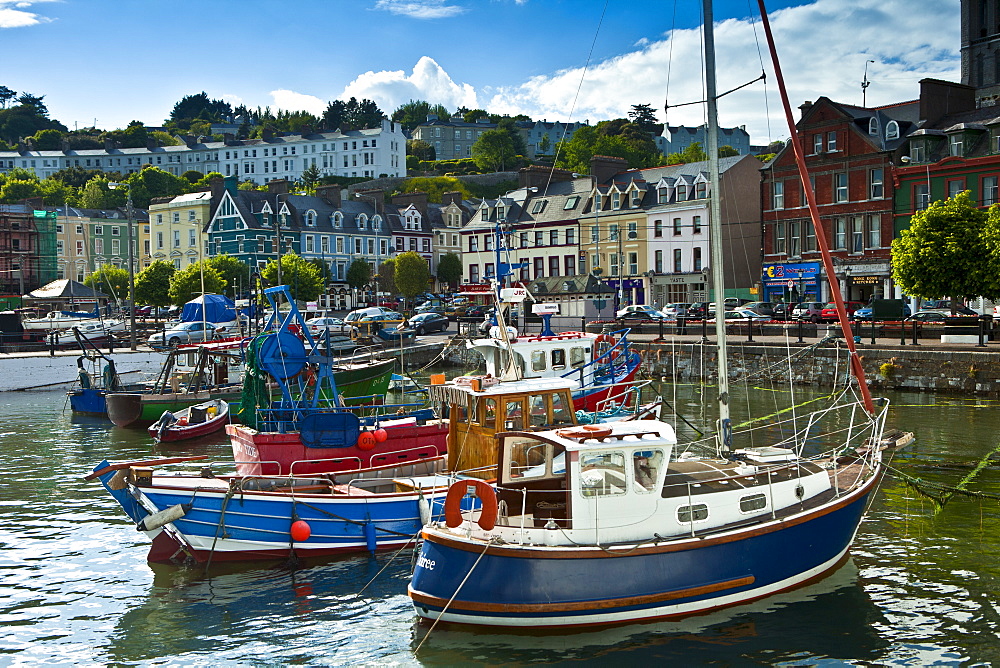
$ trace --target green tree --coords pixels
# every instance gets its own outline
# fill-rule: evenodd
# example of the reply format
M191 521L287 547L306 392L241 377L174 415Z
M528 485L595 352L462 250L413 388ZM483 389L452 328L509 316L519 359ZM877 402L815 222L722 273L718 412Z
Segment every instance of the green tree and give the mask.
M322 174L317 165L311 165L301 172L301 178L304 188L308 194L314 194L316 185L319 183Z
M104 174L103 170L93 169L85 169L78 166L61 169L53 174L50 178L61 181L67 185L76 188L83 188L93 177Z
M659 124L652 106L648 104L636 104L631 106L631 110L628 113L628 117L631 122L640 126L644 130L648 132L654 132L659 128Z
M281 263L282 283L289 286L293 299L304 301L312 301L316 300L324 286L318 270L312 263L293 253L281 256ZM277 278L278 268L277 261L272 259L261 272L262 278L271 285L277 285Z
M441 203L443 193L453 191L462 192L462 199L468 199L472 196L466 184L462 181L454 177L414 177L403 182L400 187L400 192L404 193L413 192L424 192L428 194L428 202Z
M245 289L249 282L249 267L245 262L227 254L221 254L208 259L207 264L215 270L224 281L226 286L224 294L232 299L236 299L241 286Z
M129 300L129 276L127 270L106 263L84 279L84 285L109 295L114 299L120 302Z
M151 199L158 197L172 197L187 192L190 185L188 181L182 177L176 176L157 167L147 165L137 173L128 174L126 181L131 184L132 198L134 206L141 208L148 208Z
M316 268L324 287L328 284L333 277L333 275L328 262L320 258L310 258L308 261Z
M489 113L482 109L474 109L470 110L458 110L462 113L464 122L471 123L475 123L480 118L489 117Z
M462 277L463 269L461 258L456 253L446 253L440 257L437 270L437 277L441 282L449 285L454 289L458 284Z
M137 304L149 305L163 307L170 305L171 301L169 292L171 280L176 270L170 262L162 261L155 261L135 276L135 300Z
M736 149L728 145L724 145L718 148L718 154L720 158L730 157L734 157L739 155L739 153Z
M204 279L204 293L209 294L221 294L226 287L223 279L216 270L205 261L201 261L190 265L174 273L170 280L168 293L171 304L180 306L202 294L202 275Z
M377 280L379 291L393 295L398 291L395 283L395 275L396 263L394 258L387 258L382 260L378 270Z
M370 283L372 276L371 268L367 261L359 259L354 259L349 267L346 276L346 281L351 288L361 289Z
M398 255L395 259L395 273L394 278L396 286L400 293L409 300L426 291L430 277L430 272L427 260L414 251L408 251Z
M30 138L36 150L61 150L64 133L54 129L47 129L39 131Z
M423 140L411 140L406 141L407 155L415 156L419 160L428 161L432 161L436 159L436 153L434 147L429 143Z
M15 91L5 86L0 86L0 108L6 108L9 102L15 98L16 98L17 94Z
M486 172L502 171L507 167L514 166L517 154L514 143L508 132L498 129L492 129L483 132L479 139L473 145L471 151L472 157L478 167Z
M595 155L604 155L626 159L629 168L647 168L661 165L664 161L651 135L639 126L624 119L616 119L611 121L603 121L592 127L586 126L579 128L567 142L561 142L557 150L559 156L555 166L583 173L589 172L591 158Z
M182 173L181 177L189 182L192 186L197 183L204 178L204 174L196 170L189 170Z
M551 141L548 134L543 134L537 145L537 154L547 155L549 150L551 147Z
M0 200L4 203L15 203L25 199L39 197L42 195L39 181L35 180L7 179L0 189Z
M61 181L50 177L39 182L39 192L45 204L51 206L61 206L66 204L75 200L76 189L71 186L65 184Z
M433 105L425 101L411 100L399 107L392 113L391 118L393 121L398 122L407 130L411 130L417 126L426 122L426 117L430 114L434 114L443 119L448 119L450 116L449 111L443 105Z
M109 181L107 177L102 174L94 177L81 189L77 201L79 207L91 209L111 209L126 205L126 188L111 190L108 185Z
M995 270L1000 264L1000 212L995 205L988 213L979 209L966 191L946 200L933 202L929 207L912 215L908 229L902 230L900 236L892 241L891 250L894 282L907 294L927 299L986 297L995 301L1000 295L1000 274Z

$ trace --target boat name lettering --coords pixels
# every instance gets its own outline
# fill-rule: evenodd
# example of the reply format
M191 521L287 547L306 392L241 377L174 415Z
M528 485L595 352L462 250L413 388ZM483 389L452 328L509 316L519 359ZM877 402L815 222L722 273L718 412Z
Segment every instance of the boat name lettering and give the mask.
M420 555L417 560L417 566L424 568L428 570L434 570L435 565L435 561L430 559L423 555Z

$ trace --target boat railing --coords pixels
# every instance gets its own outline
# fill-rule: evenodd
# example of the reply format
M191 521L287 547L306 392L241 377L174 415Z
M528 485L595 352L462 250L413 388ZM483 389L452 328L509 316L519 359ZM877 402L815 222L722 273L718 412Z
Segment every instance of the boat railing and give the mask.
M617 340L604 352L596 355L592 360L560 376L564 378L569 378L578 375L581 387L588 387L587 376L591 376L593 384L606 384L613 381L615 377L627 370L632 354L630 343L627 337L630 327L604 335L612 338L617 336Z
M645 380L631 381L617 385L622 388L597 403L597 411L601 412L609 410L616 409L621 405L628 405L629 400L634 399L635 403L635 409L637 412L640 402L642 390L652 385L652 380Z
M296 465L300 465L324 463L333 463L337 464L350 461L358 463L354 469L346 469L347 472L354 470L359 470L363 468L363 462L360 457L352 456L347 457L341 457L300 460L293 461L289 467L289 475L294 476Z
M321 405L314 407L306 402L292 401L294 402L275 402L271 408L261 408L257 410L258 417L259 431L270 432L282 432L295 429L296 425L307 415L341 413L348 412L356 415L360 418L407 418L407 411L418 410L425 405L421 403L410 403L350 406Z

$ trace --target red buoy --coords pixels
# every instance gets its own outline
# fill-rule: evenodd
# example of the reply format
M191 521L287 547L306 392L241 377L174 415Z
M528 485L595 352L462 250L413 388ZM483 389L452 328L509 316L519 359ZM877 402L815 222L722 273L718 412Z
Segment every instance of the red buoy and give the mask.
M387 431L383 428L377 428L373 433L375 439L377 443L382 443L386 441L388 437Z
M294 542L305 542L311 535L311 527L305 520L298 520L293 522L290 529L290 534Z
M372 450L376 445L376 437L370 432L364 431L358 436L357 447L360 449L365 451Z

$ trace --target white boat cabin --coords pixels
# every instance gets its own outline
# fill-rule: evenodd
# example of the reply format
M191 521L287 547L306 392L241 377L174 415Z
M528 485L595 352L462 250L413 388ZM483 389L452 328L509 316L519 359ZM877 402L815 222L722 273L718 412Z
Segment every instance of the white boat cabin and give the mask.
M484 338L469 342L468 347L480 353L485 359L487 373L501 380L511 380L535 378L560 378L575 370L580 370L580 374L569 376L579 382L583 376L581 385L590 385L594 382L595 367L589 363L612 348L614 342L609 336L575 332L551 336L536 336L520 337L507 342L497 338Z
M677 441L671 425L653 419L602 425L589 425L533 433L511 432L496 435L500 441L497 492L499 511L496 527L487 533L475 526L476 513L467 513L467 522L458 531L497 536L510 543L559 546L611 544L701 535L779 516L782 512L800 508L804 502L833 494L828 470L812 462L800 461L791 451L783 450L781 460L768 463L755 459L755 450L744 451L744 462L673 455ZM764 459L776 457L775 448L769 448Z

